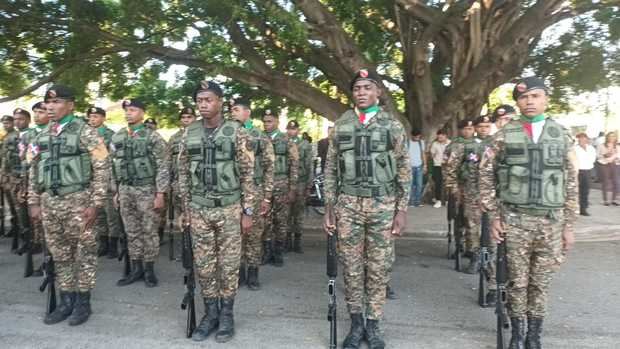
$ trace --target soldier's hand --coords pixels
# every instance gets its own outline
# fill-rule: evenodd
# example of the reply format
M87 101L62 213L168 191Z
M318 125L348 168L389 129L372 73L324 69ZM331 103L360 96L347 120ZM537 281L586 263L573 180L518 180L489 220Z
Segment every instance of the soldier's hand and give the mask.
M253 223L252 221L252 217L242 213L241 218L241 223L242 233L247 234L249 234L251 231Z
M495 219L492 224L491 228L491 232L494 240L499 243L503 242L504 240L504 228L503 224L500 219Z
M165 206L164 193L157 192L159 193L156 193L154 201L153 210L159 212L164 209Z
M391 234L395 236L401 236L406 223L406 212L404 211L398 210L395 215L394 218L392 226Z
M326 233L331 236L334 232L336 228L335 223L335 219L332 206L330 205L331 206L326 206L323 224L323 227Z
M119 209L120 205L120 201L118 192L114 194L113 203L115 209Z
M258 213L262 216L266 216L268 215L271 208L271 204L270 201L264 200L261 203L260 208L260 212Z
M41 210L40 206L36 205L33 205L29 207L29 208L31 219L35 222L40 222L41 220Z
M96 208L91 206L92 207L88 207L82 212L82 217L84 220L85 227L88 228L92 226L95 221L97 214L96 216L97 211Z
M575 242L574 234L571 228L564 228L562 236L563 250L567 251L571 250Z

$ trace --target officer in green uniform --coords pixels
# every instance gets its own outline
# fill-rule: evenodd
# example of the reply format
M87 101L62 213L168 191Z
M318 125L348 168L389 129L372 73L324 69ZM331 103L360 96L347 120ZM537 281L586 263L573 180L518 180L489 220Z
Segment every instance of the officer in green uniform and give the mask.
M541 340L542 327L551 280L565 258L565 254L574 242L573 229L578 210L577 171L576 156L572 137L565 127L545 115L548 102L548 93L544 81L536 77L528 77L518 81L512 94L521 113L519 119L511 121L495 134L481 161L479 182L482 210L486 211L492 224L492 233L497 243L506 243L508 274L508 307L512 328L511 349L538 349L542 347Z
M170 182L166 152L167 144L158 133L147 127L143 123L146 105L138 99L129 99L122 102L128 126L120 130L113 135L110 147L112 152L113 169L124 227L127 235L129 256L132 262L132 271L130 275L121 279L117 282L117 286L125 286L139 280L144 280L146 287L155 287L158 283L154 270L154 263L159 254L159 239L158 230L160 223L160 212L165 206L164 194L167 190Z
M303 230L303 219L305 214L306 200L312 185L313 176L312 165L313 158L312 145L306 140L299 135L299 125L297 121L291 120L287 125L287 136L297 145L299 157L298 181L296 191L296 200L291 204L290 211L290 215L288 225L287 246L287 250L291 250L297 253L303 253L301 241Z
M99 241L98 256L100 257L106 255L110 259L118 258L118 243L121 232L120 223L120 218L114 204L113 186L111 182L105 207L98 212L97 220L95 227ZM88 109L86 113L89 125L97 130L100 137L102 137L107 148L110 149L110 145L114 131L105 125L106 115L106 111L101 108L93 106ZM112 179L112 174L109 179Z

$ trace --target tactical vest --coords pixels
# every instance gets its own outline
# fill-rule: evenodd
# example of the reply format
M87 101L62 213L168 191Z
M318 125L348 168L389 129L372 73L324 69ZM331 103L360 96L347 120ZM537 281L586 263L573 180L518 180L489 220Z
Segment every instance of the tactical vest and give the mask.
M253 128L249 130L251 140L250 141L251 147L254 153L255 158L254 163L254 180L255 184L262 184L264 181L264 169L262 165L262 156L264 151L264 147L268 145L265 141L264 136L260 130L256 128Z
M552 119L547 119L538 143L533 143L523 130L522 123L517 121L510 122L503 129L505 136L505 150L502 158L498 159L498 182L499 196L503 203L524 208L543 209L554 209L563 208L565 201L565 184L566 176L564 169L569 144L566 145L564 128Z
M110 144L112 140L113 134L114 136L114 131L106 126L102 126L104 127L104 131L103 135L101 135L104 141L104 143L108 149L110 148Z
M477 175L479 171L479 164L485 149L489 143L490 137L485 138L484 140L475 137L470 139L463 139L464 148L462 161L459 170L459 179L464 180L472 180L477 182Z
M32 148L37 149L39 158L37 165L37 175L35 181L36 191L40 193L46 192L54 196L62 196L84 190L89 187L92 176L91 161L89 152L80 150L80 136L87 124L83 119L76 118L63 126L61 133L57 136L51 134L50 127L44 128L35 139Z
M335 144L338 155L338 165L339 191L346 194L361 197L379 197L393 194L396 175L396 165L391 134L393 117L381 110L375 117L377 119L366 126L360 124L354 111L348 110L335 124Z
M112 136L111 145L111 153L113 161L113 170L117 183L133 186L155 185L157 166L149 148L149 142L153 131L147 127L143 128L135 132L130 137L128 133L128 128L123 128Z
M191 187L190 191L192 204L199 207L223 207L239 202L241 195L241 190L238 165L236 159L236 132L240 125L237 121L225 120L212 134L206 135L202 121L197 121L188 126L185 141L190 165Z
M4 166L12 176L19 176L21 173L21 163L19 155L20 131L16 130L8 134L4 142L5 146L4 153L5 151L5 156L4 161L6 161Z
M280 179L288 177L289 173L288 150L288 138L280 132L278 130L278 134L271 140L274 148L275 159L274 166L274 179Z
M299 183L304 183L308 181L311 172L311 168L308 168L307 163L307 157L312 156L310 145L306 140L300 138L296 143L298 147L299 155L299 168L298 173Z

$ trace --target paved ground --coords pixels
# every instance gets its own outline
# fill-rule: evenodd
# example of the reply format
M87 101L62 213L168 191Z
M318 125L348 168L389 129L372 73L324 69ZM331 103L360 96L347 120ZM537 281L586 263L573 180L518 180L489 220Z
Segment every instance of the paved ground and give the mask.
M41 322L46 297L37 291L41 279L22 279L22 258L9 254L10 240L0 238L0 348L288 348L327 348L328 335L324 239L315 228L308 233L305 255L287 255L284 268L269 267L261 269L262 290L258 292L241 289L235 308L237 335L229 344L218 344L211 338L199 345L183 338L185 313L178 308L183 291L181 266L162 255L157 266L162 285L154 289L147 289L141 284L120 288L114 286L121 273L121 263L101 258L97 286L93 295L93 315L86 325L73 328L64 323L48 327ZM444 224L445 210L427 207L412 210L409 221L408 234L398 242L394 286L401 298L387 304L384 326L388 341L388 348L494 348L494 318L492 309L479 309L476 303L477 278L453 271L453 262L445 258ZM614 239L620 232L620 208L594 206L592 211L595 215L579 222L579 242L553 283L553 293L545 329L545 348L618 348L620 339L618 324L620 317L620 277L618 273L620 241L601 241L604 237ZM343 340L349 326L339 278L339 343ZM307 223L313 227L319 218L310 218ZM197 296L198 311L202 315L202 306Z

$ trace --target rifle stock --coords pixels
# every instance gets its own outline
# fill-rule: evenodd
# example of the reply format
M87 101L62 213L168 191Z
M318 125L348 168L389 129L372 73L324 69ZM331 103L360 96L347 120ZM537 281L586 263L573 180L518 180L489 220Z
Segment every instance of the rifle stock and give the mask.
M117 211L119 219L119 222L121 230L121 234L122 236L120 240L121 244L121 252L118 257L118 261L124 261L123 277L127 277L131 272L131 267L129 255L128 250L128 243L127 239L128 239L125 228L123 218L121 214L120 207L120 202L117 206Z
M173 191L171 190L169 194L170 196L168 200L168 221L169 227L168 231L169 241L169 259L170 261L174 260L174 238L173 233L174 223L173 225L174 219L174 208Z
M55 310L56 306L55 276L54 263L53 259L46 246L43 251L44 255L43 270L44 275L42 283L39 288L39 292L44 292L47 288L46 314L51 314Z
M481 234L480 253L479 258L480 260L478 298L480 307L488 307L487 297L489 274L488 268L490 261L489 250L491 246L491 241L490 230L488 215L483 212L481 218Z
M455 243L455 270L460 272L462 269L462 255L464 247L463 246L463 231L465 224L464 209L462 204L460 204L456 213L455 225L454 229Z
M335 232L331 235L328 235L327 244L327 276L329 277L328 286L328 295L329 299L328 308L328 313L327 318L330 323L330 330L329 349L335 349L337 346L337 314L336 291L335 283L337 275L337 255L336 244L337 238Z
M505 241L497 245L497 267L496 271L497 289L496 315L497 317L497 349L502 349L506 348L506 340L507 338L506 331L510 326L509 318L507 312L506 306L507 302L507 292L506 285L508 276L507 257L506 258L507 252Z
M195 287L195 281L193 261L193 256L190 227L186 226L184 229L182 239L183 246L182 257L182 263L185 270L184 279L185 291L181 305L181 309L187 310L186 331L186 337L191 339L193 331L196 327L195 301L194 297Z

